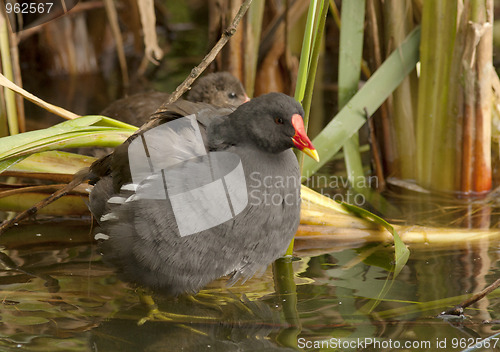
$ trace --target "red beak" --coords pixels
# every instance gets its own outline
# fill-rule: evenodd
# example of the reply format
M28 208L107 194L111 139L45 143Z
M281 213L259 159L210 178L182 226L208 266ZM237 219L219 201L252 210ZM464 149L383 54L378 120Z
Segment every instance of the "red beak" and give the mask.
M295 134L292 138L294 144L296 148L297 148L316 161L319 162L319 156L317 152L312 143L306 134L302 116L298 114L294 114L292 117L292 124L295 129Z

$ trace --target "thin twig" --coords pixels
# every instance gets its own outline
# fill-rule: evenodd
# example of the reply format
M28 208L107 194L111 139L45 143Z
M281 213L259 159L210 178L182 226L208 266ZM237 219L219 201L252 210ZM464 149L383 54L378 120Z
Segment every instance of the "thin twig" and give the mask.
M179 85L166 102L159 107L153 116L162 111L170 104L179 99L181 95L187 91L195 80L208 66L215 58L220 51L225 45L233 34L236 32L236 28L251 4L252 0L245 0L229 27L224 31L220 39L208 54L203 59L199 65L193 68L189 76Z
M490 285L481 291L475 294L471 297L467 299L460 304L448 310L441 313L441 315L459 315L463 314L463 310L469 306L475 303L499 287L500 287L500 278L494 282Z

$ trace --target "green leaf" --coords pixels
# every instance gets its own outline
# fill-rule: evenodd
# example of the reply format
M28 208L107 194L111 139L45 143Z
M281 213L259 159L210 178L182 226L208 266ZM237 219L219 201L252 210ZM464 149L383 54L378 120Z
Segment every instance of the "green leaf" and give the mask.
M408 260L409 258L410 252L402 240L397 232L388 222L374 214L366 210L350 204L346 203L341 203L344 207L348 209L351 213L355 214L369 221L377 224L383 227L389 231L393 235L394 239L395 251L395 259L394 278L398 275Z
M34 153L65 148L71 148L91 146L106 146L113 147L120 144L137 129L136 127L116 120L101 116L85 116L73 120L67 121L45 129L23 133L21 134L0 138L0 162L0 172L23 159L18 159Z
M29 315L17 315L3 314L2 320L5 324L25 326L39 325L48 323L49 321L47 318L39 316Z
M298 73L294 98L301 103L305 101L304 107L306 114L304 122L307 131L310 103L312 95L312 88L318 61L320 44L327 12L324 0L311 0L309 6L305 30L304 33L301 54L299 64ZM287 256L293 254L294 240L292 239L286 252ZM320 4L321 9L325 8L324 16L316 16L316 12ZM298 153L299 166L303 164L303 157L302 153ZM310 54L314 44L315 37L316 39L315 53ZM311 88L308 93L308 96L304 96L308 85ZM316 66L311 68L311 64ZM316 21L319 24L315 25Z
M9 171L27 172L39 172L65 174L72 174L85 167L91 164L95 159L94 157L60 151L45 151L47 152L36 153L29 156L23 160L10 167L9 166ZM4 163L7 164L12 160L17 160L15 159L9 159L8 161L0 162L0 171Z
M10 159L0 162L0 173L4 171L14 165L20 162L24 159L26 158L26 156L22 156L20 157L10 158Z
M86 116L74 120L66 121L46 129L27 132L21 134L4 137L0 139L0 156L8 152L12 149L28 143L32 141L72 131L81 127L92 125L100 120L100 118L96 116Z
M337 153L345 143L366 121L367 117L365 111L372 115L378 108L396 88L408 74L412 71L419 59L420 28L418 27L410 33L407 38L386 60L359 91L313 141L313 143L320 156L320 162L318 163L309 158L304 158L303 175L310 176L313 174Z
M296 84L295 97L297 101L301 102L304 96L307 79L310 66L310 54L312 42L314 34L314 22L316 16L316 12L318 5L318 0L311 0L310 3L307 17L306 26L303 39L302 47L299 64L297 80Z

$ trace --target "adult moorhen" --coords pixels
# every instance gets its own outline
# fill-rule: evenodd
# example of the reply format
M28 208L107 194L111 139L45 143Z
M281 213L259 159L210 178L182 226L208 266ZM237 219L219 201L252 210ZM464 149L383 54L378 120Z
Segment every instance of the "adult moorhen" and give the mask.
M226 275L232 275L232 281L249 278L266 267L285 252L298 227L300 215L300 174L297 159L290 148L295 147L318 161L318 155L304 130L302 106L292 98L280 93L271 93L253 99L234 110L216 108L207 104L178 101L153 121L149 122L110 155L95 162L90 169L91 183L95 185L90 195L90 209L99 221L101 233L96 234L105 261L115 266L122 279L167 294L195 293L213 280ZM221 217L223 208L229 208L229 219L223 222L228 213ZM177 127L169 127L173 123L180 123Z

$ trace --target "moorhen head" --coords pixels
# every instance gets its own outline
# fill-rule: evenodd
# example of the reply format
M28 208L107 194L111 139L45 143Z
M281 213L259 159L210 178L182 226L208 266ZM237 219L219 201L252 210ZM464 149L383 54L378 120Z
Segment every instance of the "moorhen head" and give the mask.
M91 165L95 185L90 195L90 208L100 224L100 233L96 234L105 261L113 265L124 280L168 294L195 293L213 280L226 275L232 275L231 283L239 279L246 279L263 270L285 252L297 229L300 217L300 174L297 159L291 148L296 147L317 160L318 155L304 131L302 107L292 98L280 93L271 93L253 99L235 110L219 109L206 104L178 101L154 123L139 131L107 158L102 159Z
M236 107L250 100L247 95L240 81L228 72L219 72L209 74L201 78L198 84L197 84L187 93L186 100L194 102L205 102L220 107Z
M210 124L209 129L212 139L224 140L226 144L230 141L235 145L258 148L268 153L277 154L294 146L314 159L318 159L317 154L306 134L303 122L304 111L301 105L295 100L283 94L277 93L270 93L259 97L256 103L243 105L238 108L238 113L230 115L234 117L225 119L221 122ZM227 135L222 135L221 129Z

